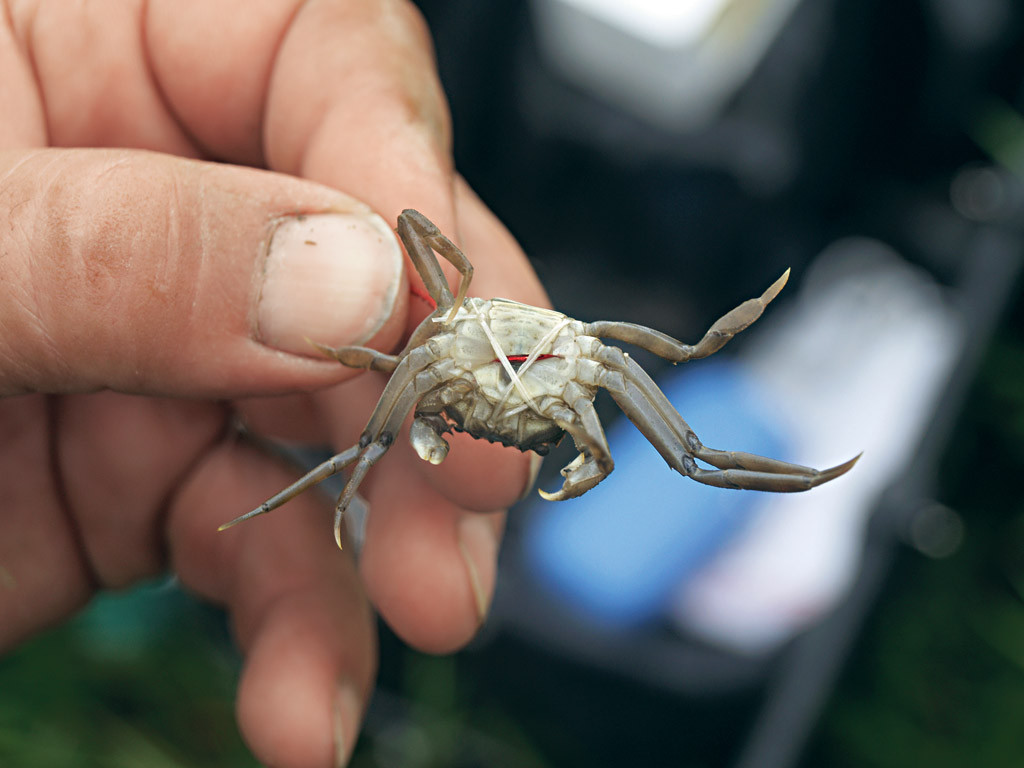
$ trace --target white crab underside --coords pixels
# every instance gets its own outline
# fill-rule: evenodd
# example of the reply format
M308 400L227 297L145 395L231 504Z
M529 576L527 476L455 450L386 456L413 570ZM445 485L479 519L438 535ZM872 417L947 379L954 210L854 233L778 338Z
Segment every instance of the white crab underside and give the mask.
M578 380L579 369L593 338L583 335L583 324L560 313L504 299L468 299L456 316L451 357L457 369L473 376L477 392L492 404L497 412L507 417L527 409L539 413L540 404L547 398L563 399L566 383Z

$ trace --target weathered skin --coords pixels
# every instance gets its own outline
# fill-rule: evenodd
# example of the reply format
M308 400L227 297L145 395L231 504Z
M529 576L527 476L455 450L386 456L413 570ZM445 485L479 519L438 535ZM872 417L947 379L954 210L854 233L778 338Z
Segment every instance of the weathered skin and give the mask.
M272 510L313 485L355 464L335 510L335 535L340 547L342 516L369 468L386 453L410 411L415 415L409 438L420 457L437 465L449 453L444 434L455 429L479 438L545 454L568 432L580 453L562 472L565 481L558 493L539 492L545 499L562 500L586 493L613 470L613 461L593 404L598 389L605 389L674 470L701 483L726 488L789 492L805 491L846 473L859 457L822 471L751 454L707 449L648 375L624 352L599 340L609 338L639 346L675 363L709 356L756 320L784 286L789 270L759 298L748 300L719 319L695 346L642 326L612 321L585 323L553 311L503 299L465 298L474 269L464 254L419 213L408 209L398 219L398 233L437 308L419 325L403 352L391 356L366 347L316 348L347 366L389 372L393 374L357 445L328 460L254 510L224 525L222 529ZM454 298L434 252L449 260L463 276ZM716 468L707 470L696 463L697 458Z

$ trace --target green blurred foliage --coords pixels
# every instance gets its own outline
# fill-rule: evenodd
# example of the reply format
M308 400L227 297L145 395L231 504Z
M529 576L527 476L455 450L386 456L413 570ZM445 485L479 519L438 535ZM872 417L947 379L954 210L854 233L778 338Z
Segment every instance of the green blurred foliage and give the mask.
M232 703L238 663L228 644L220 614L169 585L145 586L127 593L100 595L80 617L0 658L0 767L9 768L190 768L252 766L256 765L236 732Z
M485 765L489 768L548 768L549 764L534 747L529 737L514 720L479 694L475 678L459 667L459 656L435 657L407 649L401 655L401 697L378 691L375 707L351 761L352 768L467 768Z

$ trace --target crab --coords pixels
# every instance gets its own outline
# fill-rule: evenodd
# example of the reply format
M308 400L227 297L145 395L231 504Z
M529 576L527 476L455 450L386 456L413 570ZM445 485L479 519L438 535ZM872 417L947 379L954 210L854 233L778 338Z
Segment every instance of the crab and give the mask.
M402 352L392 355L362 346L331 347L312 342L322 353L349 367L392 374L357 444L327 460L253 510L221 526L220 530L273 510L318 483L354 465L336 505L334 520L335 539L341 547L343 516L369 469L386 454L411 411L414 415L409 441L422 459L439 465L450 448L443 435L453 431L544 455L568 433L579 453L561 472L565 481L554 494L539 490L541 497L554 501L577 497L593 488L613 471L613 459L593 402L599 389L605 390L675 471L702 484L724 488L782 492L803 492L845 474L860 456L824 471L743 452L717 450L704 445L646 372L625 352L600 340L607 339L634 345L676 364L706 357L721 349L730 339L753 323L787 283L789 269L759 297L746 301L717 320L696 345L688 345L658 331L632 323L611 321L581 322L560 313L506 299L466 297L474 270L468 258L422 214L409 208L398 217L397 232L435 307L414 331ZM461 275L454 297L434 253L449 261Z

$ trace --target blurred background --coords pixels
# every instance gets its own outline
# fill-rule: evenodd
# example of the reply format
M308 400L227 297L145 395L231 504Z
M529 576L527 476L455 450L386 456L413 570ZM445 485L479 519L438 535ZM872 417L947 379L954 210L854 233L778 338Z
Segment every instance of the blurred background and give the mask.
M607 399L597 401L617 463L613 478L579 500L553 505L530 498L511 514L492 615L473 646L453 657L431 658L408 649L381 625L381 678L352 764L366 768L449 766L905 766L1024 765L1024 495L1016 483L1024 466L1024 309L1018 281L1024 243L1024 6L1011 0L689 0L532 0L422 0L454 117L458 168L521 241L559 309L581 319L641 322L693 343L720 314L762 291L789 266L791 283L763 319L714 358L677 369L636 354L706 443L825 467L866 451L851 474L810 494L783 497L715 491L676 477ZM232 698L240 664L219 611L194 601L170 580L99 598L77 619L0 659L0 766L253 766L233 723ZM551 491L573 451L566 446L546 461L539 485Z

